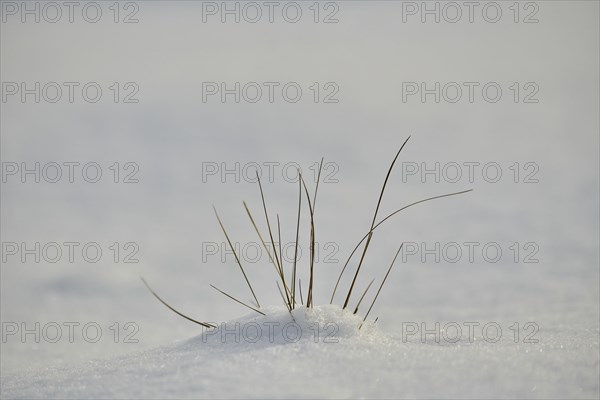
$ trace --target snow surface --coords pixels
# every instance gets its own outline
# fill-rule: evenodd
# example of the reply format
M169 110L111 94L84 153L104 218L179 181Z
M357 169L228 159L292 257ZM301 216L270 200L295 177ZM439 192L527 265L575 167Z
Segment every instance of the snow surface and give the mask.
M100 183L68 182L66 169L60 182L21 183L18 175L1 186L0 229L3 242L98 242L106 254L97 264L82 260L38 263L14 256L0 266L1 323L100 323L105 335L96 343L87 343L78 333L73 343L23 340L16 334L0 344L1 398L54 397L189 397L600 398L600 278L599 181L599 1L539 1L539 23L513 23L513 1L503 2L503 20L492 24L482 21L478 5L478 21L455 23L420 23L419 15L402 24L402 1L340 1L339 24L314 24L307 0L303 22L241 24L202 23L202 1L140 1L140 24L114 24L107 6L101 23L20 23L19 14L0 26L1 69L3 82L100 82L106 93L99 103L70 102L46 103L2 102L0 159L9 162L99 162L105 172ZM327 303L343 262L370 225L383 179L396 150L410 133L412 137L398 163L498 163L504 171L500 182L487 182L479 169L471 182L465 167L461 181L404 179L401 164L391 174L381 214L429 196L473 188L468 195L422 204L398 215L376 231L356 285L361 291L373 278L380 282L399 243L498 243L505 253L500 262L488 262L480 255L453 263L414 256L397 263L370 317L380 317L375 330L355 335L340 330L340 343L222 343L213 337L203 344L198 327L163 308L138 280L142 275L165 300L189 316L208 321L230 321L244 314L244 308L210 289L209 282L249 302L248 289L231 254L203 255L202 243L226 244L210 205L216 204L234 243L258 242L241 203L245 199L257 218L262 208L257 183L218 174L203 181L202 163L259 164L267 178L267 162L280 164L263 184L273 223L279 212L283 242L294 241L298 185L281 176L284 164L298 163L309 178L321 156L339 168L324 171L316 208L316 236L320 252L315 268L315 305ZM300 102L203 102L199 91L204 82L300 82L305 92ZM499 82L505 93L499 102L468 101L466 86L460 103L403 101L401 89L405 82ZM451 323L500 323L504 333L499 343L487 343L478 330L475 342L422 342L418 336L402 341L403 323ZM264 252L261 259L244 265L262 305L281 305L272 268ZM139 83L139 104L113 103L108 86L117 81ZM130 161L139 164L138 184L114 184L109 166ZM314 103L309 85L333 81L340 85L339 103ZM114 242L139 244L138 263L115 263L108 247ZM515 103L510 87L514 82L539 84L538 103ZM139 343L114 343L110 326L135 322ZM304 283L308 277L308 215L303 214L300 231L304 251L298 272ZM538 164L537 183L523 183L526 162ZM526 322L538 324L537 343L523 343ZM538 244L537 263L523 263L527 242ZM340 285L345 294L358 261L354 259ZM521 341L514 343L509 326L520 323ZM510 166L518 162L522 171L516 183ZM520 258L515 263L510 246L521 244ZM273 311L275 321L288 321L290 316ZM326 314L343 327L345 317ZM522 17L532 10L522 2Z
M302 306L292 311L293 319L286 309L269 308L265 317L255 313L229 322L224 326L180 343L105 361L91 361L76 367L55 368L11 374L3 378L2 387L3 398L281 398L432 397L441 398L464 397L493 397L499 393L506 397L554 398L592 398L598 389L593 370L594 356L592 349L597 349L597 332L590 332L582 341L596 340L595 348L567 344L547 338L543 345L516 344L508 340L490 344L477 337L471 342L467 334L454 343L443 340L437 343L433 335L423 342L418 335L407 340L384 333L372 322L361 326L362 318L333 304L308 310ZM587 374L565 368L565 352L569 358L585 365L591 373ZM585 385L571 385L574 380Z

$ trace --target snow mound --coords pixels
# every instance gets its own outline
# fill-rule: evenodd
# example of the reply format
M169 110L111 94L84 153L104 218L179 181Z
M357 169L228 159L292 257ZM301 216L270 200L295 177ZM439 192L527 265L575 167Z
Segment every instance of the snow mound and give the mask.
M286 308L261 308L266 315L255 313L221 324L214 329L204 329L202 334L180 343L124 357L101 361L91 361L84 365L71 368L27 371L2 377L2 396L8 398L205 398L228 397L351 397L358 394L353 384L357 379L357 374L347 370L354 364L362 370L392 355L385 349L391 340L371 323L362 324L362 318L334 305L325 305L312 308L300 307L290 313ZM378 381L363 376L361 387L364 390Z
M205 329L202 334L179 345L181 349L192 349L196 346L208 346L214 349L239 350L249 350L272 346L297 344L304 347L308 342L321 343L339 343L340 341L353 339L370 341L378 339L384 340L384 335L371 323L363 323L362 318L348 310L335 305L323 305L312 308L298 307L290 312L285 308L271 307L260 309L265 315L255 313L228 322L217 324L215 329Z
M515 343L509 334L497 343L459 341L455 343L402 339L398 332L386 334L372 324L361 325L361 318L337 306L326 305L308 309L302 306L291 313L281 308L261 309L266 315L255 313L230 321L183 342L123 357L60 368L24 371L2 376L0 398L147 398L152 399L231 398L497 398L498 393L507 398L597 398L598 388L598 333L597 329L557 334L547 331L539 333L544 340L536 344Z

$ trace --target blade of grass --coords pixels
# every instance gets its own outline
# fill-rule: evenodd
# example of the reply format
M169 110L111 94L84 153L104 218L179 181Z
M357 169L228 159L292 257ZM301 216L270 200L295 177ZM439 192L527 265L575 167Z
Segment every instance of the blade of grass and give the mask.
M215 213L217 219L219 223L233 253L237 263L239 266L244 277L257 305L260 307L260 304L251 285L243 267L241 263L233 245L222 222L214 205L213 204L213 209Z
M380 194L375 211L372 222L370 230L372 234L372 232L383 197L388 181L394 166L401 152L407 143L410 138L409 135L398 151L391 164L386 175ZM357 277L359 273L364 259L369 246L369 240L365 246L363 250L363 254L356 270L354 278L348 292L346 299L342 308L346 308L351 296L354 286Z
M300 179L304 187L308 203L310 214L310 223L311 227L310 234L310 265L309 286L306 304L307 308L312 307L312 291L314 275L314 217L314 213L308 190L303 178L300 173Z
M314 217L316 206L316 202L317 196L320 180L324 159L322 156L319 166L315 189L312 206L311 215L311 270L309 290L310 304L312 308L313 304L313 271L314 267L315 247Z
M269 234L272 246L273 246L274 258L278 265L278 268L281 274L281 265L280 265L275 244L269 219L265 200L261 182L257 171L257 179L259 186L265 217L267 224Z
M394 166L401 152L409 140L411 136L408 136L408 137L401 146L391 164L389 168L381 190L380 194L374 215L372 223L371 228L375 225L376 218L380 207L386 186Z
M288 306L288 311L293 322L296 323L296 321L292 313L292 308L289 307L285 297L284 296L278 281L276 279L276 284L279 292L287 308Z
M412 206L431 200L438 199L451 196L458 195L466 193L473 191L473 189L469 189L463 191L455 192L437 196L432 197L415 202L401 208L395 211L387 216L374 226L373 229L374 230L384 222L399 212Z
M361 258L358 265L357 272L361 265L364 260L365 255L371 241L373 233L373 231L371 231L368 236L367 241L365 245L364 250L361 256ZM356 273L351 284L348 294L344 303L343 308L344 310L347 306L350 298L350 295L352 291L356 281L358 274Z
M278 265L279 274L281 279L284 286L286 296L288 299L288 303L290 303L289 297L288 292L289 294L289 288L288 288L284 278L282 266L281 266L277 252L269 219L263 190L259 174L258 175L258 171L256 174L261 196L263 207L268 229L269 234L272 246L273 246L274 258Z
M277 265L273 259L271 253L267 247L265 242L257 226L247 205L245 201L243 201L243 204L251 222L265 249L270 259L270 260L275 267L278 274L280 274L278 270Z
M320 162L319 167L316 184L314 196L312 206L313 204L313 213L316 206L317 193L318 191L321 173L324 159L324 157L322 157Z
M279 214L277 214L277 223L278 239L279 255L282 275L284 278L284 270L283 257L281 243L281 231Z
M278 237L279 253L281 269L281 278L285 286L285 278L284 271L283 256L281 244L281 234L280 223L279 214L277 214L277 221ZM289 305L289 310L293 309L293 306L291 298L288 290L287 289L287 285L286 285L285 289L286 298Z
M281 276L280 269L279 271L278 265L274 260L269 249L268 248L259 230L245 201L244 200L243 204L250 220L264 248L268 255L271 262L275 269L277 274ZM291 295L289 287L285 284L286 291Z
M302 306L303 304L304 306L304 303L302 293L302 288L301 279L299 279L299 292Z
M291 314L291 309L287 300L283 293L279 284L279 281L276 280L276 284L279 292L286 307Z
M282 267L282 272L284 269L282 248L281 243L282 243L281 238L281 230L280 217L278 213L277 214L277 219L278 239L278 243L280 260L280 264Z
M269 259L275 268L275 272L281 277L281 273L279 270L278 263L276 263L272 256L270 251L266 243L257 227L251 212L249 207L248 209L248 205L244 200L244 207L253 226L256 233L262 244L265 251L269 257ZM291 293L290 289L287 284L284 283L286 292Z
M375 279L373 279L369 284L364 292L356 306L355 310L354 310L353 314L357 314L359 307L362 302L362 301L369 290L371 286Z
M300 179L298 179L299 185L299 198L298 207L297 224L295 245L294 258L292 273L292 304L295 308L296 301L295 297L296 289L296 279L297 259L299 238L299 234L300 220L301 210L302 188L302 184ZM298 169L298 177L301 175Z
M311 254L310 268L309 285L307 299L307 306L313 307L313 295L314 273L314 266L315 248L314 243L315 239L313 223L311 219L311 233L310 238L311 242L310 247L310 256Z
M267 315L266 314L251 306L237 299L225 292L221 290L215 286L211 284L210 285L211 287L226 296L240 304L260 314L265 315Z
M366 321L367 318L377 299L380 293L382 288L385 283L392 268L403 246L403 242L399 248L381 284L365 316L362 322Z
M200 325L207 328L216 328L216 326L212 324L207 323L198 321L191 318L185 315L178 311L167 303L154 292L142 276L140 278L146 287L156 299L157 299L164 305L169 309L178 315L190 321Z
M411 203L395 211L384 218L373 227L373 229L366 233L358 243L353 250L344 265L339 275L330 300L330 304L332 304L335 295L341 279L351 259L360 246L363 242L369 235L373 231L378 228L381 224L393 216L402 211L408 208L418 204L432 200L438 199L451 196L463 194L472 191L473 189L441 195L440 195L424 199Z

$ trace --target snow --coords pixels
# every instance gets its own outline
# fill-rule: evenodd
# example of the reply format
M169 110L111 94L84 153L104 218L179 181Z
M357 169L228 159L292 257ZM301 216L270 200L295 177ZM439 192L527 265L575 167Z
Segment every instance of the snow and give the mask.
M2 379L3 398L354 398L425 397L448 398L490 398L501 392L504 397L553 398L593 398L599 387L594 370L597 366L598 331L583 332L569 344L554 334L545 334L543 344L516 344L506 337L495 343L489 343L476 334L472 341L467 333L457 340L437 340L433 334L423 339L417 334L407 338L386 333L375 324L368 323L359 328L363 318L332 304L309 309L300 306L290 314L285 308L266 308L266 317L254 313L227 323L183 342L105 361L97 360L70 367L44 369L11 374ZM587 372L564 367L567 362L571 365L581 364ZM591 347L579 345L585 341L595 343Z
M64 336L56 342L15 334L0 342L0 398L62 397L81 398L367 397L404 398L600 398L600 366L599 95L599 2L542 1L521 5L521 18L539 6L539 23L514 23L514 2L502 2L503 20L494 24L480 20L483 3L476 7L478 21L453 23L421 23L419 14L402 23L402 1L338 1L340 23L313 23L312 1L301 2L305 18L300 23L220 23L218 16L202 24L202 1L139 1L139 24L114 24L111 2L101 2L105 17L102 22L21 23L18 13L0 27L2 81L29 82L98 82L105 91L99 103L69 102L66 89L58 103L13 100L1 103L1 162L101 164L103 180L89 184L78 172L71 184L66 167L59 183L22 181L18 173L1 184L0 231L3 243L100 243L105 255L97 263L65 256L55 263L11 256L0 267L0 322L20 326L79 323L72 343ZM266 320L211 289L210 283L249 303L252 298L231 253L206 254L203 244L227 246L210 205L215 204L234 243L257 245L258 239L241 205L245 199L266 239L259 188L242 173L203 175L204 162L228 171L258 163L273 227L279 213L283 242L294 241L298 186L282 173L300 164L310 191L314 190L314 166L323 155L326 161L316 208L315 309L306 315L297 310L293 317L305 327L316 320L337 323L339 343L314 342L310 335L294 344L277 331L273 342L221 341L217 335L201 336L200 327L175 315L153 298L138 278L142 276L171 306L200 321L290 322L288 311L269 307ZM397 215L376 231L355 288L359 292L376 279L359 314L364 313L399 244L481 243L471 262L465 246L458 262L400 256L369 318L380 317L375 327L356 332L357 319L326 306L343 262L370 225L380 188L391 159L408 135L412 135L389 179L380 215L426 197L473 188L474 192L419 205ZM304 92L300 102L273 101L244 102L202 101L202 83L237 82L299 82ZM465 167L459 182L403 174L403 165L466 163L501 164L502 179L494 184L483 179L480 167L470 181ZM402 83L478 82L477 99L469 103L465 86L461 102L422 102L418 94L403 102ZM282 305L266 255L253 262L244 253L243 264L262 306ZM418 326L433 330L437 323L451 335L454 322L463 329L458 342L413 335L403 339L403 328ZM111 84L136 81L140 103L114 103ZM308 221L305 201L300 230L303 254L297 271L304 284L308 281ZM327 96L326 82L339 84L338 103L314 102L313 83L321 83L320 96ZM116 161L124 178L126 162L137 163L139 183L113 182ZM485 82L497 82L503 89L503 98L494 104L480 99ZM485 261L480 250L485 243L499 244L504 256L497 262ZM522 97L530 94L525 84L538 84L537 103L514 102L515 81ZM104 334L93 344L81 336L82 325L98 323ZM342 303L358 261L350 262L334 304ZM486 342L481 327L496 323L503 332L499 342ZM127 242L138 244L137 263L124 263ZM525 183L528 161L537 164L536 183ZM535 263L523 262L532 253L524 244L536 244ZM471 341L465 323L479 323ZM523 342L537 325L536 343ZM518 343L511 327L520 326ZM114 242L121 250L115 263ZM133 331L135 343L124 342Z

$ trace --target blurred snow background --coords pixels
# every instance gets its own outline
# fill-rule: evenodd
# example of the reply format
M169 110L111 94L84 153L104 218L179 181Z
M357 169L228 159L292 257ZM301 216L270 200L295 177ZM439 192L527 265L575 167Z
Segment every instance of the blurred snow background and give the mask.
M189 338L199 333L197 327L171 313L151 297L138 279L141 274L171 304L193 317L213 321L228 320L246 312L208 287L209 282L235 294L248 292L233 258L203 257L203 243L225 242L210 206L216 204L234 242L257 242L241 203L245 199L263 226L257 184L228 175L223 183L216 175L203 180L203 164L299 163L306 173L322 157L338 166L337 183L321 183L317 208L317 242L335 242L337 263L318 263L315 303L327 303L339 269L359 238L368 230L385 171L406 136L413 135L398 162L435 163L498 162L504 174L498 183L489 183L477 172L473 183L464 178L455 183L408 177L404 183L400 164L391 177L380 216L425 197L474 187L473 193L421 205L406 211L378 230L356 287L362 290L372 278L381 279L400 242L465 242L498 243L505 253L499 263L486 262L479 253L474 262L422 262L414 255L395 267L373 313L384 330L400 336L402 322L498 322L502 327L534 321L540 326L537 363L524 368L497 362L491 369L501 377L497 386L512 394L509 371L532 379L531 387L569 385L571 396L598 396L599 269L598 182L599 158L599 49L598 6L597 2L537 2L539 23L514 23L510 3L500 3L504 14L497 24L485 22L477 12L473 23L420 23L418 14L402 21L402 2L337 2L339 23L313 23L310 3L300 3L305 16L296 24L287 23L276 13L275 23L220 23L215 16L202 23L202 2L139 2L138 24L113 24L107 3L101 3L106 16L99 22L21 23L12 15L1 27L1 82L98 82L105 89L101 102L21 103L16 96L1 104L2 163L97 162L103 167L103 179L93 185L82 180L34 183L11 176L2 185L2 242L99 242L105 254L99 263L87 263L76 255L76 263L21 262L18 256L7 256L1 267L1 319L3 323L97 323L103 328L103 339L89 344L77 334L74 342L20 341L17 334L2 342L2 376L27 369L127 354ZM221 103L216 96L202 103L202 82L253 82L298 82L304 90L301 102ZM497 103L484 102L478 90L474 102L421 102L417 95L402 102L402 82L498 82L504 93ZM264 184L272 219L280 212L284 242L293 240L298 185L283 179L281 167L276 167L273 182ZM245 264L263 304L279 304L272 268L264 256L261 262ZM113 103L108 87L114 82L135 82L139 87L138 104ZM113 183L110 167L114 162L139 164L138 184ZM338 103L313 103L309 85L334 81L339 86ZM110 244L134 242L139 246L138 264L111 261ZM538 103L513 102L512 82L536 82ZM538 183L514 183L510 165L536 162ZM135 322L139 343L115 343L110 325ZM523 263L524 249L516 263L509 247L513 244L537 243L539 263ZM546 379L529 368L575 370L566 382ZM449 370L446 381L462 382L458 372ZM462 371L480 367L464 357ZM345 275L338 303L347 289L350 275ZM305 213L302 234L308 237ZM306 283L307 257L302 263Z

